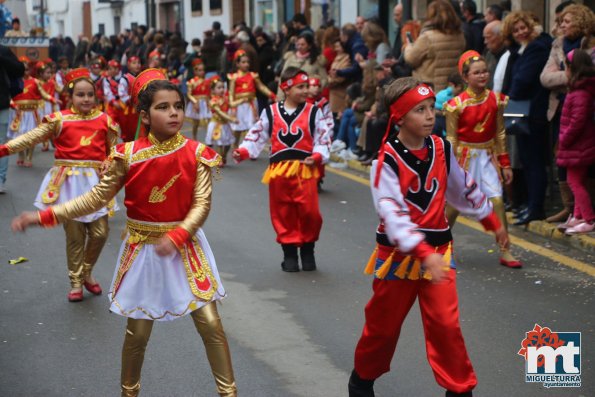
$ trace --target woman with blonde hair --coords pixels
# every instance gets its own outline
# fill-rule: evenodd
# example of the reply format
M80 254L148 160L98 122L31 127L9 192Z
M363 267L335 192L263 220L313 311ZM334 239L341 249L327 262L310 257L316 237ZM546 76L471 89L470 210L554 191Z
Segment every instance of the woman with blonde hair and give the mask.
M553 42L549 57L540 77L541 85L550 90L548 111L547 116L552 126L553 141L557 143L560 125L560 117L565 95L567 91L568 79L565 68L565 58L570 51L580 48L585 49L595 47L595 14L588 7L578 4L574 4L565 7L558 18L559 26L557 30L560 34ZM574 205L574 197L567 181L565 167L558 167L558 180L563 207L560 212L547 218L546 222L562 222L570 219Z
M547 142L547 121L548 91L540 82L540 75L547 61L551 48L552 38L544 32L537 18L532 13L524 11L513 11L505 19L503 25L503 36L510 44L507 71L510 76L509 83L503 87L503 92L509 96L510 100L519 101L530 101L528 113L529 133L516 135L516 141L519 151L520 160L524 173L528 194L527 210L519 215L516 225L524 225L535 220L545 219L544 203L547 184L546 164Z
M458 58L465 49L465 40L461 25L461 20L457 15L450 1L444 0L435 0L428 5L427 12L427 17L423 24L419 38L414 43L408 42L404 48L404 59L413 69L412 76L421 81L433 83L436 91L446 88L448 76L457 71Z
M362 31L362 37L369 50L368 59L373 58L380 64L385 60L390 51L390 49L387 36L383 28L378 24L371 21L366 22Z

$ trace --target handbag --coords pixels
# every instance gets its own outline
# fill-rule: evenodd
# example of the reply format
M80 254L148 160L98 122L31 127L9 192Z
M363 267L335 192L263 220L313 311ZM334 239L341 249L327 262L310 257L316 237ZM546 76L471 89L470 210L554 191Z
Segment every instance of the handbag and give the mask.
M529 121L530 100L514 100L510 99L504 111L504 122L506 133L510 135L526 135L530 134Z

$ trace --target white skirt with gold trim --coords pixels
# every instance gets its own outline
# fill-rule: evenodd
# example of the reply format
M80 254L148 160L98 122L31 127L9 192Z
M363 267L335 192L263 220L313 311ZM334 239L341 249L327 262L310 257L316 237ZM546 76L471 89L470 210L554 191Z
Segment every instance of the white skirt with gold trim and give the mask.
M256 123L257 119L257 113L258 107L256 99L249 102L244 102L237 106L236 111L236 117L239 123L232 123L230 128L234 131L248 131Z
M43 210L53 205L61 204L76 198L90 191L95 185L99 183L99 177L96 168L92 167L64 167L54 166L49 170L41 184L40 188L34 202L35 207ZM119 208L114 198L109 205L91 214L74 219L74 220L85 223L90 223L106 215L113 215Z
M210 121L207 127L207 133L205 137L205 144L209 145L223 146L232 145L235 140L231 128L229 124L224 124L214 121Z
M207 276L213 287L213 291L207 292L197 290L193 291L188 278L187 264L179 250L171 255L162 257L157 255L153 244L140 244L135 248L128 242L130 235L126 236L119 253L119 260L108 296L111 302L110 311L116 314L135 319L145 319L159 321L170 321L189 314L210 302L222 299L226 294L219 276L214 256L203 231L199 229L195 235L196 248L201 258L203 276ZM202 292L206 293L202 298L198 297Z

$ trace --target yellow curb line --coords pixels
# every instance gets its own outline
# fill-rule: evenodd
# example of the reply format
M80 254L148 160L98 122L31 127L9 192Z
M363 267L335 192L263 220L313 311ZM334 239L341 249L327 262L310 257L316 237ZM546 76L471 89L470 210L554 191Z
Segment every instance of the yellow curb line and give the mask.
M548 258L561 264L595 277L595 267L558 253L554 251L524 240L520 238L510 235L509 237L511 243L527 250ZM340 170L334 169L330 167L326 167L326 171L346 178L369 187L369 181L366 179ZM478 222L463 217L459 217L457 222L486 234L488 234Z

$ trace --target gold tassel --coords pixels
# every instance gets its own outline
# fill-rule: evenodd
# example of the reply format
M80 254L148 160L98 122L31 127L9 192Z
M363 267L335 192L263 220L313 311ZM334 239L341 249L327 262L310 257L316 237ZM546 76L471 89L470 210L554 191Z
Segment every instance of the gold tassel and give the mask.
M310 166L308 166L304 165L302 169L302 176L301 174L302 179L310 179L312 178L312 174Z
M289 160L278 164L275 168L273 177L284 176L290 164Z
M375 249L374 249L372 254L370 256L366 266L364 270L364 274L366 274L370 275L374 273L375 266L378 250L378 245L376 245Z
M401 262L394 274L400 279L404 279L409 264L412 258L411 256L406 256Z
M264 184L269 184L271 177L272 172L272 168L273 167L269 166L264 173L262 178L261 181Z
M297 175L299 170L300 165L301 165L299 161L297 160L295 160L291 162L291 167L290 167L285 175L285 176L289 177Z
M449 245L444 255L443 256L444 261L446 262L449 267L450 267L451 264L452 250L450 242Z
M411 280L418 280L419 278L421 266L421 261L418 259L414 261L413 265L408 277Z
M382 279L384 279L387 275L392 265L393 259L393 258L395 251L393 250L389 256L382 265L376 272L376 277Z

